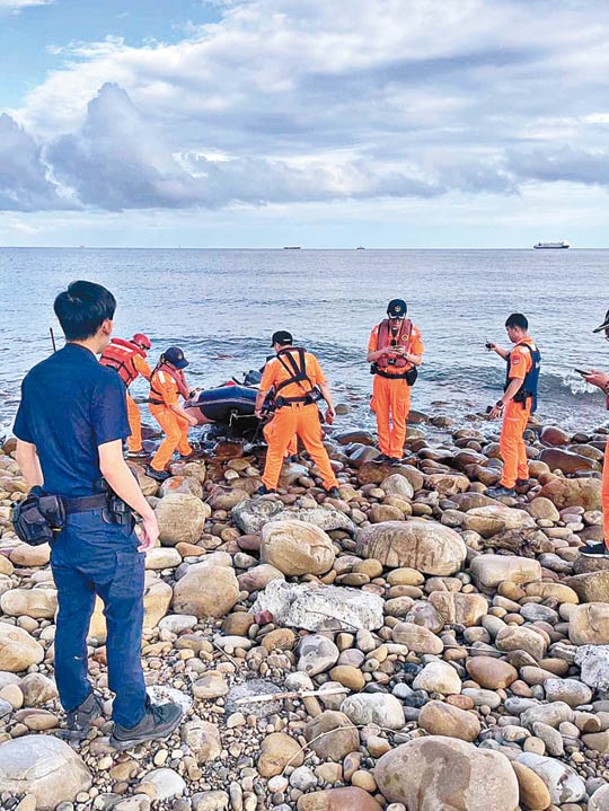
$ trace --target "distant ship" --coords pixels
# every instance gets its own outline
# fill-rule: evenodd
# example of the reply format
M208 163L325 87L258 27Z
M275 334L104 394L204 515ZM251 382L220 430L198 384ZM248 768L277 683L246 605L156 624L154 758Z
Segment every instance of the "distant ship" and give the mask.
M359 246L355 249L358 250L365 250L365 247L363 246Z
M559 242L540 242L536 243L533 247L535 249L566 249L570 247L570 243L565 241Z
M284 245L283 250L301 250L301 246L285 246Z

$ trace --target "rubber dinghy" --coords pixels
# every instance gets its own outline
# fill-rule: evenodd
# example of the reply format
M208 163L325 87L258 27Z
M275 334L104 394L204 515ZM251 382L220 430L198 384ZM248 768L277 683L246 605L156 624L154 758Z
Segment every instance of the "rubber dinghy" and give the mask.
M227 384L219 387L200 391L184 405L197 419L199 425L213 424L222 424L232 427L241 420L249 419L258 422L254 415L256 397L258 392L257 388L238 384Z

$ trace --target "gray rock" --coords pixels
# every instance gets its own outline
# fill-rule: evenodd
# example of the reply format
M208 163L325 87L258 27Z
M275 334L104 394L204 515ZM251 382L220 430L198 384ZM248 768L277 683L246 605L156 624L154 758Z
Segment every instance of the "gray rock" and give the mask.
M303 671L312 677L328 670L339 660L339 651L337 647L331 640L324 636L319 634L313 634L303 638L299 650L300 657L298 663L298 670Z
M297 520L312 524L325 531L342 529L352 534L355 532L356 527L349 517L340 511L327 505L320 505L315 508L298 507L290 509L286 509L272 515L268 522L287 520Z
M58 738L41 735L27 735L4 743L0 747L0 793L5 792L15 795L30 794L36 798L38 811L54 811L59 804L65 801L74 801L79 792L86 791L91 787L92 781L88 769L75 751L66 743Z
M585 645L578 648L575 655L575 662L581 669L581 680L587 685L601 692L609 692L609 645Z
M536 706L525 710L521 716L521 723L528 728L532 729L533 723L540 722L548 725L556 729L560 723L567 722L573 722L574 716L572 708L568 704L558 701L550 704Z
M228 794L224 791L207 791L194 794L192 798L192 811L225 811L229 806L230 799Z
M277 624L307 629L313 631L375 629L380 628L384 621L383 616L384 600L376 594L348 588L321 585L316 583L294 584L276 580L269 583L264 591L260 593L251 611L255 614L264 611L269 611Z
M244 716L251 715L262 718L275 713L281 713L284 709L281 701L276 700L236 703L238 699L254 697L283 692L280 688L272 682L259 679L253 679L242 684L236 685L230 689L225 702L225 711L227 716L240 711Z
M356 725L376 724L384 728L398 730L405 726L404 710L400 701L393 695L380 693L376 694L361 693L350 696L343 701L340 710Z
M575 679L569 678L564 679L558 678L553 679L547 679L543 684L548 700L552 702L557 701L562 701L574 708L578 706L590 703L592 696L592 691L587 685Z
M156 790L156 800L164 800L181 796L186 788L186 784L183 778L175 771L169 768L158 768L145 775L142 782L149 783L155 786Z
M584 782L571 767L560 761L552 758L530 753L523 753L517 757L518 762L532 769L543 781L550 792L551 800L554 804L559 805L566 803L576 803L585 796L586 791Z
M275 515L284 510L284 505L282 501L265 497L243 501L233 507L231 513L233 519L238 527L246 534L255 534Z

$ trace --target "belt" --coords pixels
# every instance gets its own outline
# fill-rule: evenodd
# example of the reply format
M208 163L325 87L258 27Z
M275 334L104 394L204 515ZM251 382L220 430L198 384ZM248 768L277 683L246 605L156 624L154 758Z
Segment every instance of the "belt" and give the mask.
M409 370L405 373L391 374L385 372L381 369L377 368L374 373L375 374L383 378L393 380L398 380L407 379L408 374Z
M70 514L91 511L107 507L107 495L104 493L89 496L72 498L62 497L67 513Z
M164 401L160 400L150 399L148 401L149 404L154 405L163 405L165 404Z

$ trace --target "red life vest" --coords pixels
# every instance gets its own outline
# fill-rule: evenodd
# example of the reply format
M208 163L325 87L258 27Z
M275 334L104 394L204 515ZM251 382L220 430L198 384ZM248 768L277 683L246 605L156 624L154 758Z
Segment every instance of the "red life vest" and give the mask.
M152 373L150 380L150 390L149 403L155 405L166 405L161 387L155 385L158 373L162 371L170 376L175 382L180 394L185 400L189 399L191 391L187 384L184 372L170 367L164 363L159 363Z
M145 359L147 353L138 346L130 341L119 338L113 338L102 354L100 359L100 363L105 366L116 370L127 388L138 377L139 373L135 365L134 358L138 355Z
M406 351L408 351L413 329L412 323L409 319L405 319L401 322L398 333L395 336L391 334L390 323L387 318L380 323L378 333L378 342L377 349L379 350L387 347L401 345L406 347ZM389 355L383 355L377 360L375 365L382 370L388 367L403 369L407 367L411 368L412 364L403 357L392 357Z

